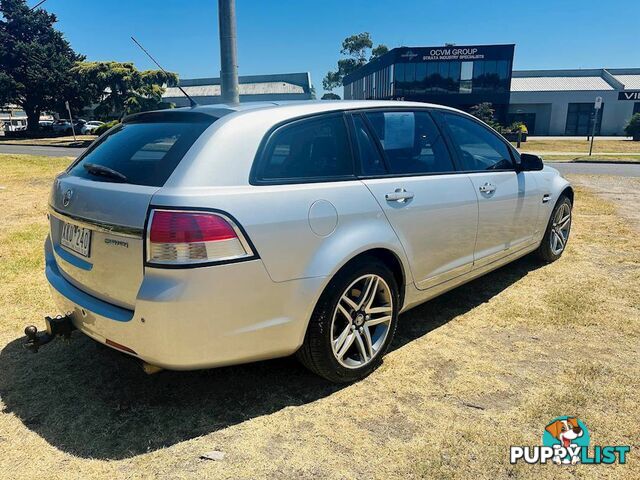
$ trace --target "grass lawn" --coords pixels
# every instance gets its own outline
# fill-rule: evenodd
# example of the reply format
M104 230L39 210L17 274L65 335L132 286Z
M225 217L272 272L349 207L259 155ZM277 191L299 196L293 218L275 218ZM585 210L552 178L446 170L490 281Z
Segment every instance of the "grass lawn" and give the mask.
M573 229L567 251L558 262L544 266L529 256L402 315L393 347L380 368L366 380L350 386L329 385L289 359L197 372L166 372L146 377L134 360L99 346L76 332L70 343L56 342L33 356L21 347L24 324L43 326L42 315L55 313L44 279L42 245L47 232L46 205L51 180L71 159L0 155L0 396L0 473L17 478L128 478L478 478L639 478L640 416L640 244L637 230L617 212L615 205L583 188L577 189ZM627 465L558 467L508 464L510 445L540 445L545 425L559 415L576 415L588 425L592 445L632 445ZM222 461L200 460L200 454L217 449L227 454Z
M92 135L80 135L78 134L75 141L73 136L54 137L48 138L22 139L17 139L0 137L0 144L19 145L57 146L73 146L78 142L87 144L94 140L98 136Z
M521 143L520 151L525 152L574 152L588 154L589 150L590 144L587 140L539 140L534 137L527 140L527 142ZM596 137L594 141L594 147L593 152L635 154L640 155L640 142L636 142L629 140L600 140Z

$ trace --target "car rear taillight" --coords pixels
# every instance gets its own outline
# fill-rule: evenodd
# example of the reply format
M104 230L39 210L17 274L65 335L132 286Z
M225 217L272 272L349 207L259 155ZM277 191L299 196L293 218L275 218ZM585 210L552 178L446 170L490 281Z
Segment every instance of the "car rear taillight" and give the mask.
M223 214L199 211L161 210L151 210L147 239L147 260L148 264L167 265L182 265L229 261L253 257L254 253L239 227L232 219Z

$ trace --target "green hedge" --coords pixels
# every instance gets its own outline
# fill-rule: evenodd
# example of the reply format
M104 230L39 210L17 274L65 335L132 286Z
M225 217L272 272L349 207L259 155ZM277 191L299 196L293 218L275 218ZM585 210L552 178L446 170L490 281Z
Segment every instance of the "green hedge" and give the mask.
M113 121L105 123L97 128L95 129L93 133L97 135L101 135L114 126L120 123L118 120L113 120Z

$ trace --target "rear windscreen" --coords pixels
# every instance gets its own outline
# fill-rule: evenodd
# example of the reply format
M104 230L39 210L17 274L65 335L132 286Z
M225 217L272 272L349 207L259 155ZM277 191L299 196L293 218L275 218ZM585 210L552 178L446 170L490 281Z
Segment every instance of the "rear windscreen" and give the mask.
M97 140L68 172L72 175L97 181L116 182L150 186L163 186L185 154L203 132L215 121L216 117L199 114L191 114L179 115L174 113L165 115L143 116L119 125Z

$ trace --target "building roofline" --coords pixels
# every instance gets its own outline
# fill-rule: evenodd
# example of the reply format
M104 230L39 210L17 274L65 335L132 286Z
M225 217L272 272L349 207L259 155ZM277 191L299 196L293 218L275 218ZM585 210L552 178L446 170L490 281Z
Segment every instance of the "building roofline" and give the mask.
M283 82L294 84L302 87L307 94L311 86L311 78L309 72L295 72L291 73L268 74L252 75L243 75L238 78L240 84L254 83ZM181 87L192 86L220 85L221 81L219 77L207 77L203 78L180 79L179 83Z
M640 75L640 68L611 69L607 68L601 68L597 69L566 69L544 70L513 70L512 74L512 78L560 77L574 78L585 77L600 77L615 90L621 91L626 89L625 84L615 77L618 75Z

